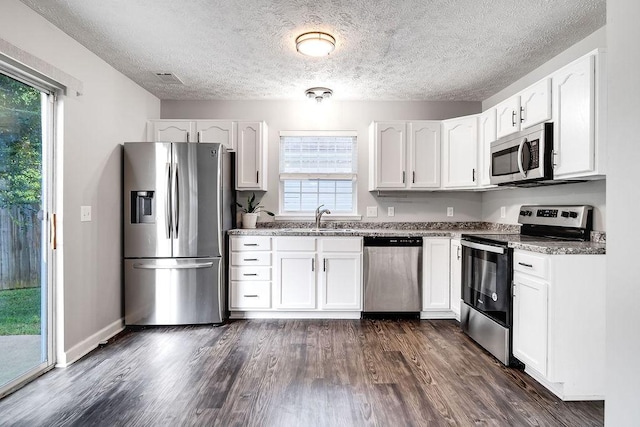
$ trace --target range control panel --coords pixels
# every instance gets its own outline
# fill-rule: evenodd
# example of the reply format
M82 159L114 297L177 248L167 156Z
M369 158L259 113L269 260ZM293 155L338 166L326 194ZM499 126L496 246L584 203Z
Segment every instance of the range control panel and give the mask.
M581 205L553 206L546 206L524 205L520 208L519 219L519 223L524 224L544 225L583 228L586 226L588 215L593 209L591 206Z

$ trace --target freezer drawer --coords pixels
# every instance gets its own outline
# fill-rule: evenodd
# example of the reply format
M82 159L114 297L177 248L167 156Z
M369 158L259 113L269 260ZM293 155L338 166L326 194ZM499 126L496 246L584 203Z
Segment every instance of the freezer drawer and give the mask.
M222 262L221 258L204 258L190 259L125 259L124 273L125 289L125 325L167 325L221 323L225 318L224 301L226 300Z

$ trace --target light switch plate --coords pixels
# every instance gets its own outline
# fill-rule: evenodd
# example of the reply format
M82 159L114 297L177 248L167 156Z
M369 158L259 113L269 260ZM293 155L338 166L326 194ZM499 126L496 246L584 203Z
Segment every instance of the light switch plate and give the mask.
M81 222L90 222L91 220L92 213L91 212L91 206L81 206Z
M390 217L394 217L395 213L395 208L393 207L388 207L387 216Z
M505 208L504 206L500 208L500 217L502 218L506 218L506 206Z
M453 217L454 215L454 208L452 207L447 207L447 216L449 217Z
M369 206L368 208L367 206L366 216L369 217L377 217L378 215L378 211L377 206Z

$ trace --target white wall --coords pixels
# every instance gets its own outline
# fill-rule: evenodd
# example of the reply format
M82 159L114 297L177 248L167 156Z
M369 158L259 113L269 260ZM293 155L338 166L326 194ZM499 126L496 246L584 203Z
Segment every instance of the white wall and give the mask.
M590 205L594 207L594 230L606 231L606 190L605 181L595 181L593 182L577 183L529 188L520 188L492 191L483 195L482 208L482 217L484 221L511 224L518 224L519 209L522 204L585 205ZM500 217L500 207L505 207L507 211L506 219Z
M638 119L640 115L640 50L637 45L640 38L640 3L636 0L608 0L607 5L608 72L608 118L608 149L607 202L608 206L607 225L607 383L605 411L605 425L610 426L637 426L640 422L640 331L640 311L637 306L640 299L640 277L638 273L638 253L637 248L640 237L637 215L640 209L638 166L640 162L640 135L638 131Z
M0 16L0 38L78 79L83 83L84 93L81 97L70 96L63 99L63 140L59 141L59 153L63 155L58 176L62 180L63 204L56 209L62 222L63 234L60 238L58 256L64 260L58 267L64 294L64 311L59 318L65 324L58 330L63 336L63 348L58 350L60 363L77 356L120 327L122 317L121 272L122 258L121 245L121 143L128 140L142 140L145 136L145 121L150 118L158 118L160 113L160 101L114 69L54 26L17 0L2 0L2 12ZM80 223L80 205L90 205L93 209L93 221Z
M368 127L372 121L393 120L444 119L480 112L480 102L341 102L333 100L319 105L306 99L301 101L188 101L162 100L161 118L265 120L269 128L268 192L264 196L263 203L268 210L278 212L278 182L279 131L284 130L354 130L358 132L358 210L365 221L459 221L478 220L481 215L481 195L477 193L423 193L409 196L379 197L367 192L369 147ZM378 218L365 218L366 206L378 206ZM391 218L386 215L388 206L395 206L395 216ZM447 206L454 207L454 218L446 217ZM271 220L264 215L260 220Z
M586 204L594 206L594 230L606 231L606 209L605 184L603 180L602 182L571 184L548 187L523 188L504 191L495 191L484 193L482 201L483 210L481 218L485 221L517 224L519 208L523 204ZM606 47L606 28L601 28L525 76L483 102L483 111L491 107L550 74L554 71L595 49ZM507 218L500 218L500 209L503 205L507 210Z

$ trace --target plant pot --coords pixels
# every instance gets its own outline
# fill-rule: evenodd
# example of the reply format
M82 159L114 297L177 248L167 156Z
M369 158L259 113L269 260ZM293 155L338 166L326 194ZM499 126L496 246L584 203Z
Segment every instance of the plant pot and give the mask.
M245 229L255 229L256 227L257 220L259 215L258 213L242 213L242 228Z

